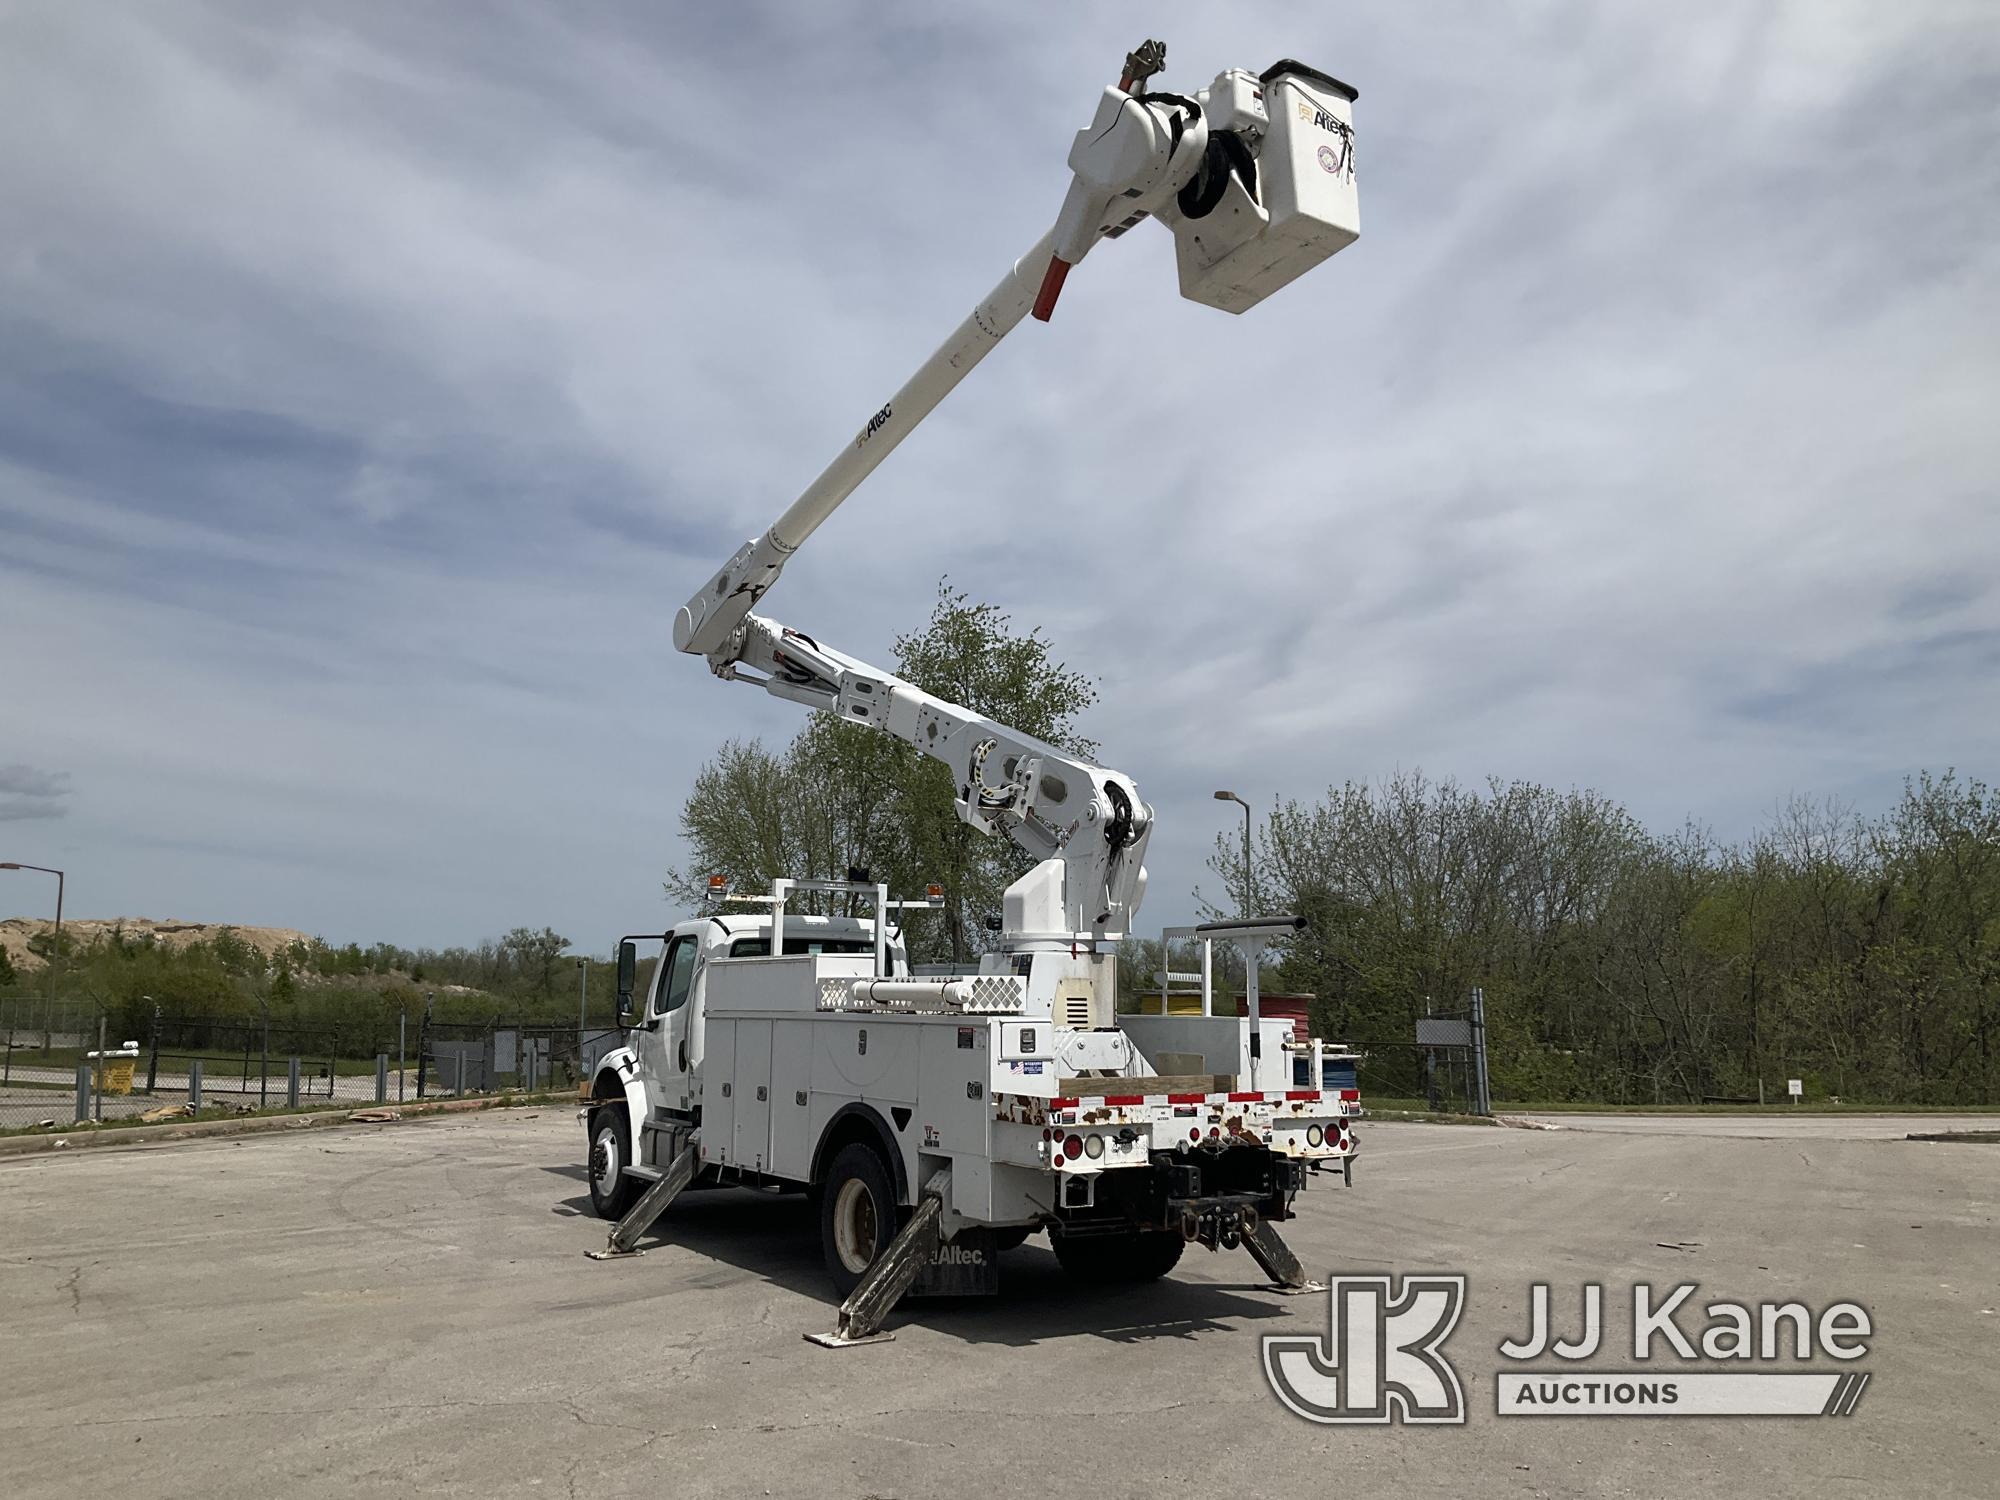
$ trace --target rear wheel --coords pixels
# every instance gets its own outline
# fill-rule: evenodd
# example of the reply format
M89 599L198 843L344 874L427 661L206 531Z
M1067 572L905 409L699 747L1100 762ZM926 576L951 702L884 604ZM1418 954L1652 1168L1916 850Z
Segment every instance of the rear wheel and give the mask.
M900 1227L900 1215L889 1174L878 1153L863 1143L852 1142L836 1153L819 1195L823 1251L829 1275L838 1294L844 1299L888 1246Z
M1052 1247L1058 1261L1073 1278L1094 1285L1133 1284L1155 1280L1167 1274L1179 1261L1186 1243L1178 1234L1155 1231L1131 1231L1117 1234L1080 1236L1052 1235Z
M591 1116L591 1142L587 1164L592 1207L599 1217L611 1220L622 1219L642 1190L639 1182L625 1175L623 1169L632 1162L629 1126L623 1102L611 1102L596 1109Z

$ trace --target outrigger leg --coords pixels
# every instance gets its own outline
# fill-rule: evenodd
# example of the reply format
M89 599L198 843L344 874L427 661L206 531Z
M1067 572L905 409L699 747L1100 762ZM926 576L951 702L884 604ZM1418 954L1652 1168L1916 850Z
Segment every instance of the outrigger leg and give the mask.
M1259 1215L1253 1224L1242 1232L1241 1243L1273 1282L1273 1290L1285 1295L1302 1295L1326 1290L1325 1283L1308 1278L1301 1264L1268 1220Z
M894 1335L879 1331L885 1317L928 1265L939 1243L939 1229L951 1175L947 1169L932 1175L915 1214L867 1271L839 1309L836 1329L830 1333L805 1333L806 1340L832 1349L892 1340Z
M651 1226L672 1201L695 1178L698 1162L697 1145L692 1141L675 1157L662 1176L652 1183L627 1213L610 1230L605 1249L585 1252L588 1257L599 1261L644 1253L634 1248L636 1242Z

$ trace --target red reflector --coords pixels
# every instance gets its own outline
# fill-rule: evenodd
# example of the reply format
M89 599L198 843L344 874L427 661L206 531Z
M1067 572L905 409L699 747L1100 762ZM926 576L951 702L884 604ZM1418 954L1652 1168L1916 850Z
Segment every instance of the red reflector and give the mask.
M1262 1092L1232 1092L1227 1095L1229 1102L1262 1102L1263 1098Z
M1144 1102L1144 1095L1122 1095L1116 1096L1106 1095L1103 1101L1106 1106L1141 1106Z
M1358 1089L1343 1089L1339 1091L1339 1096L1342 1100L1349 1101L1358 1101Z
M1036 320L1048 322L1071 265L1053 254L1030 312Z
M1079 1136L1072 1134L1065 1139L1063 1146L1064 1155L1071 1160L1075 1160L1081 1156L1084 1148L1082 1140Z
M1047 1128L1043 1128L1041 1136L1042 1140L1046 1142L1053 1139L1053 1131Z
M1315 1100L1319 1098L1318 1090L1293 1090L1286 1093L1285 1098L1291 1101Z
M1199 1141L1201 1133L1199 1127L1190 1127L1190 1140Z
M1209 1136L1212 1138L1219 1137L1221 1131L1216 1127L1211 1127L1209 1131Z
M1189 1104L1199 1104L1203 1102L1206 1096L1200 1093L1172 1093L1167 1096L1169 1103L1174 1105Z
M1052 1110L1064 1110L1077 1108L1080 1104L1080 1100L1076 1098L1069 1098L1057 1097L1049 1101L1048 1108Z

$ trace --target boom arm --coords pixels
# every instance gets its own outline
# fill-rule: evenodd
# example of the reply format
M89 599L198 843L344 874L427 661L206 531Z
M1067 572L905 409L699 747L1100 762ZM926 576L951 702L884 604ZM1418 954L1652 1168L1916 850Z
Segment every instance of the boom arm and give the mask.
M1174 232L1182 295L1239 314L1356 238L1351 88L1288 59L1258 75L1228 69L1194 97L1141 91L1164 64L1165 46L1150 41L1128 57L1120 84L1104 89L1091 123L1074 137L1068 159L1072 179L1054 227L1025 255L763 535L744 544L676 614L672 635L677 649L706 657L717 676L760 684L772 693L888 732L953 767L959 814L980 831L1004 833L1039 861L1035 871L1008 889L1005 918L1008 943L1118 937L1128 931L1144 890L1143 855L1153 817L1129 778L1067 754L752 613L792 555L877 466L1026 315L1048 320L1069 269L1098 244L1153 216Z
M774 695L886 732L952 768L956 810L965 821L986 834L1004 834L1038 861L1038 871L1008 890L1004 919L1008 940L1076 941L1125 936L1144 892L1143 857L1153 818L1129 777L1085 761L906 682L764 617L746 616L740 656L723 670L724 677L756 683Z

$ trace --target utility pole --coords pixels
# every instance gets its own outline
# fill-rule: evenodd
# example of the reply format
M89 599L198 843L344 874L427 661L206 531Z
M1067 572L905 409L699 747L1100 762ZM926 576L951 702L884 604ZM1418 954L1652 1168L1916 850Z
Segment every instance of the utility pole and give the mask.
M588 957L577 958L580 981L578 1047L575 1067L578 1078L582 1078L586 1062L587 992L589 965Z
M1473 1047L1475 1113L1485 1117L1492 1114L1488 1068L1485 1012L1483 987L1474 987L1471 992L1471 1028Z

